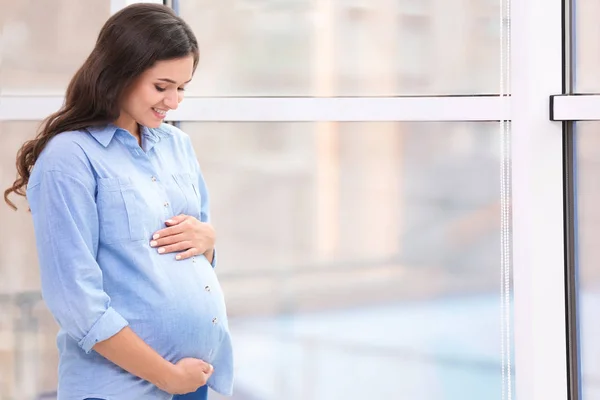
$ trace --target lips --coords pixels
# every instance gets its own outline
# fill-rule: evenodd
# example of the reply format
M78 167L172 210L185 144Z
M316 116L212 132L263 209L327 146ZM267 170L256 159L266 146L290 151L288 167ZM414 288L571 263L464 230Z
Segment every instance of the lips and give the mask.
M166 117L167 111L165 110L158 109L153 107L152 110L156 117L160 119L164 119Z

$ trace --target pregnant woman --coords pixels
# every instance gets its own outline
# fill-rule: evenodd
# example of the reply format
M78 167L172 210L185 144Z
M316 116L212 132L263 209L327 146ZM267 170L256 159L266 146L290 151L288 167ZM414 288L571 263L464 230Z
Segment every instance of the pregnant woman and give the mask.
M223 294L213 268L215 264L215 233L209 222L209 194L188 135L162 121L168 112L177 108L199 62L198 44L189 26L166 6L144 3L132 5L113 15L103 27L93 50L68 87L64 106L45 121L37 138L24 144L17 156L18 179L5 193L5 200L14 207L8 196L12 193L27 196L34 224L44 300L60 327L57 339L60 358L58 400L104 399L108 400L161 399L207 399L207 386L222 394L231 396L233 376L232 349Z

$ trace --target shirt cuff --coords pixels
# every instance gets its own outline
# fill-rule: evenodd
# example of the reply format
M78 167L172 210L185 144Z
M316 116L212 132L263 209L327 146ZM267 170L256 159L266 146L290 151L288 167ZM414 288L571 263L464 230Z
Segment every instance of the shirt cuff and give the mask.
M215 247L213 250L213 258L211 264L214 270L215 266L216 268L217 262L217 252Z
M210 264L214 269L217 265L217 248L213 249L213 259Z
M111 307L109 307L93 326L86 336L79 342L79 346L87 353L90 353L94 345L97 343L108 339L116 334L128 325L128 322L115 310Z

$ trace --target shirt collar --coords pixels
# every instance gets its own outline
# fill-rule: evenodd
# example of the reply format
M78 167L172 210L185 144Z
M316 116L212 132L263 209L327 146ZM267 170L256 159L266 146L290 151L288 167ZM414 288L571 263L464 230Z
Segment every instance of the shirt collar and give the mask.
M124 130L111 123L108 124L88 127L87 130L97 141L105 147L108 146L114 137L117 131L121 130L125 132ZM159 142L161 138L167 138L173 135L166 127L161 126L157 128L149 128L141 125L141 134L149 140L155 143Z
M116 132L119 128L113 124L103 125L93 126L86 128L89 133L101 144L106 148L112 140Z

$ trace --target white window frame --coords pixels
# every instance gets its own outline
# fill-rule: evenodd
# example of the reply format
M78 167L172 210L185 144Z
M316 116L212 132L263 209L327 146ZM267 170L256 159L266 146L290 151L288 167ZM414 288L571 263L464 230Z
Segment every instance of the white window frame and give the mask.
M600 96L563 96L563 39L562 34L563 0L513 0L511 8L511 96L380 97L376 98L220 98L190 97L169 117L173 120L192 121L492 121L511 120L512 181L514 305L514 327L516 398L524 400L568 400L566 315L565 298L565 245L563 185L563 127L561 121L574 120L600 120ZM0 95L0 121L15 120L39 120L57 109L63 102L62 96ZM111 0L112 10L117 10L130 2L126 0Z
M596 121L600 120L600 95L596 94L587 94L583 95L560 95L552 96L551 101L551 119L555 121Z
M516 381L516 395L518 399L535 400L567 400L569 396L567 361L567 347L565 293L565 250L563 164L563 123L550 120L550 97L563 91L563 0L513 0L511 7L511 39L512 147L512 200L513 216L514 308Z
M510 119L510 98L497 96L462 96L460 97L404 97L382 98L310 98L294 97L276 98L218 98L186 97L177 110L169 112L167 121L201 122L212 121L224 122L249 121L381 121L493 121ZM0 120L18 120L39 121L59 108L64 100L62 96L30 96L6 95L0 97Z

